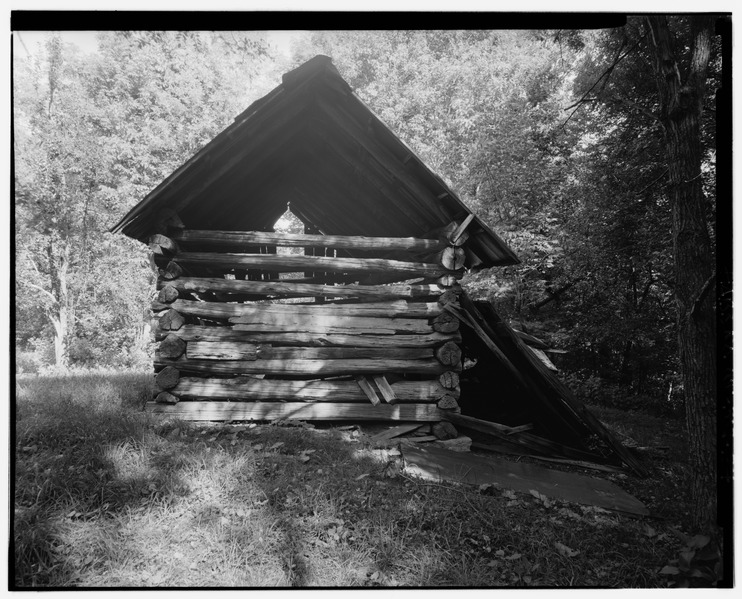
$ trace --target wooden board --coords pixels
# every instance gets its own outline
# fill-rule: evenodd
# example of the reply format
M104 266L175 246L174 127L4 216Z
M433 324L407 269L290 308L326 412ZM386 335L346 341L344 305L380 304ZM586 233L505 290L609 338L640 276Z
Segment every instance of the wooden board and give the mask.
M183 325L178 330L178 336L185 341L230 341L252 343L257 345L266 344L277 346L326 347L391 348L433 348L449 341L459 343L462 335L458 332L450 334L432 332L425 334L400 334L388 335L366 334L340 334L285 332L257 332L245 331L226 326ZM157 340L165 337L169 331L157 331Z
M228 253L182 252L173 257L173 262L178 265L199 265L208 267L254 269L276 272L300 272L315 271L319 272L394 273L401 279L411 279L419 277L434 277L452 273L449 269L437 264L410 262L377 258L355 258L311 256L292 254L279 254L271 255Z
M371 443L375 445L383 443L391 439L413 431L420 428L420 424L414 423L416 424L408 424L395 426L379 433L370 438Z
M156 352L154 363L161 366L174 365L181 371L194 372L232 374L265 374L291 376L313 375L322 376L397 373L438 375L448 369L432 358L427 360L365 359L295 360L257 360L253 361L241 360L194 360L186 358L169 359Z
M573 473L553 470L531 464L469 454L461 454L429 446L421 447L403 445L401 450L405 461L405 469L409 474L432 480L478 485L487 484L497 484L503 488L525 493L534 490L552 499L574 502L637 515L649 515L649 511L644 504L609 481Z
M229 318L229 322L235 325L235 330L258 332L269 332L292 331L307 333L332 334L381 335L393 335L397 333L418 334L428 334L434 332L432 326L424 319L395 318L351 317L329 315L313 316L309 314L272 314L241 316Z
M258 245L275 245L285 247L309 247L314 246L337 249L396 251L412 251L416 252L433 251L441 248L443 241L436 239L425 239L409 237L375 237L263 232L248 231L244 232L226 231L183 230L173 233L172 238L185 247L208 245L221 248L233 248L238 252L243 246Z
M366 396L354 380L303 380L261 379L249 377L223 378L202 378L181 376L174 388L171 389L172 393L182 398L198 398L244 400L278 400L303 401L354 402L368 401ZM421 402L435 402L447 392L436 380L423 380L421 381L400 381L390 385L397 401L410 403Z
M440 315L444 309L436 302L408 302L404 300L381 302L359 303L295 304L241 304L179 300L163 307L164 309L171 308L182 314L221 318L236 317L248 317L257 321L264 317L291 315L296 316L327 317L331 316L340 317L421 318L433 318Z
M219 292L235 294L260 295L279 297L335 297L372 299L421 298L436 297L444 291L442 287L432 284L359 285L355 284L337 285L326 285L315 282L279 281L256 281L216 278L181 277L172 281L161 280L158 284L158 288L169 285L182 292Z
M432 422L440 420L439 411L434 404L399 404L395 405L383 404L374 406L367 402L362 404L296 403L262 402L204 402L182 401L174 405L159 404L152 402L146 403L146 411L176 417L183 420L204 420L215 421L238 420L274 420L283 419L332 421L337 420Z

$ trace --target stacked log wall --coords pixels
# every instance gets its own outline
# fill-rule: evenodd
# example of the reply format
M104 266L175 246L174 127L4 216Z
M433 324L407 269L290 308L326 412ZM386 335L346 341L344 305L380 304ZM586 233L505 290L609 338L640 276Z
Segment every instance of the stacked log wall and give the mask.
M461 360L459 322L445 306L458 306L459 280L463 274L466 221L453 224L429 238L378 238L261 232L197 231L178 228L150 239L158 292L152 306L156 321L155 396L148 406L149 411L170 413L185 419L228 420L323 419L440 421L442 411L459 411ZM305 254L281 254L275 247L304 247ZM276 278L278 273L299 273L297 278Z

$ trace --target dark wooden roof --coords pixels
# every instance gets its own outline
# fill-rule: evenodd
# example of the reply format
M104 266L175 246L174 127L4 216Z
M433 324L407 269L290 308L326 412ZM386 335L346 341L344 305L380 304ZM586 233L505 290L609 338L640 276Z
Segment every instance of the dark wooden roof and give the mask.
M111 229L144 242L154 232L160 209L175 209L187 228L219 230L268 230L285 211L289 202L292 213L324 234L345 235L421 237L456 220L461 221L471 213L455 193L414 154L352 91L326 56L317 56L283 76L281 84L238 116L234 122L167 178ZM518 258L506 244L477 217L469 226L469 246L482 261L481 267L518 263Z

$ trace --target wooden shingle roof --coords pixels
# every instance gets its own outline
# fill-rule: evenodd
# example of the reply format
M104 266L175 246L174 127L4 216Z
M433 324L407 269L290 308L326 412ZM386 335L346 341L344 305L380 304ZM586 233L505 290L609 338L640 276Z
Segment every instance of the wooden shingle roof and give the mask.
M187 228L219 230L268 230L290 205L291 212L324 234L402 237L422 237L455 221L462 221L471 213L457 195L355 95L326 56L317 56L283 76L281 84L238 116L235 121L165 180L122 218L111 230L145 242L156 230L157 214L164 209L175 210ZM518 256L476 216L467 229L471 237L467 245L474 255L473 262L480 267L515 264Z

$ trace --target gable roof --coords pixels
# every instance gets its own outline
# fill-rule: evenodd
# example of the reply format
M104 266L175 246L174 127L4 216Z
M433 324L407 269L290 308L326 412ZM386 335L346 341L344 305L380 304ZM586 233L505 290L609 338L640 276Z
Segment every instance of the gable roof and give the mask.
M287 209L324 234L402 237L422 237L455 221L463 221L471 212L455 193L354 94L327 57L319 55L283 76L281 85L249 106L235 121L162 182L111 229L144 242L156 231L157 214L164 209L175 210L187 228L218 230L268 230ZM486 267L519 263L516 254L476 216L469 226L467 266Z

